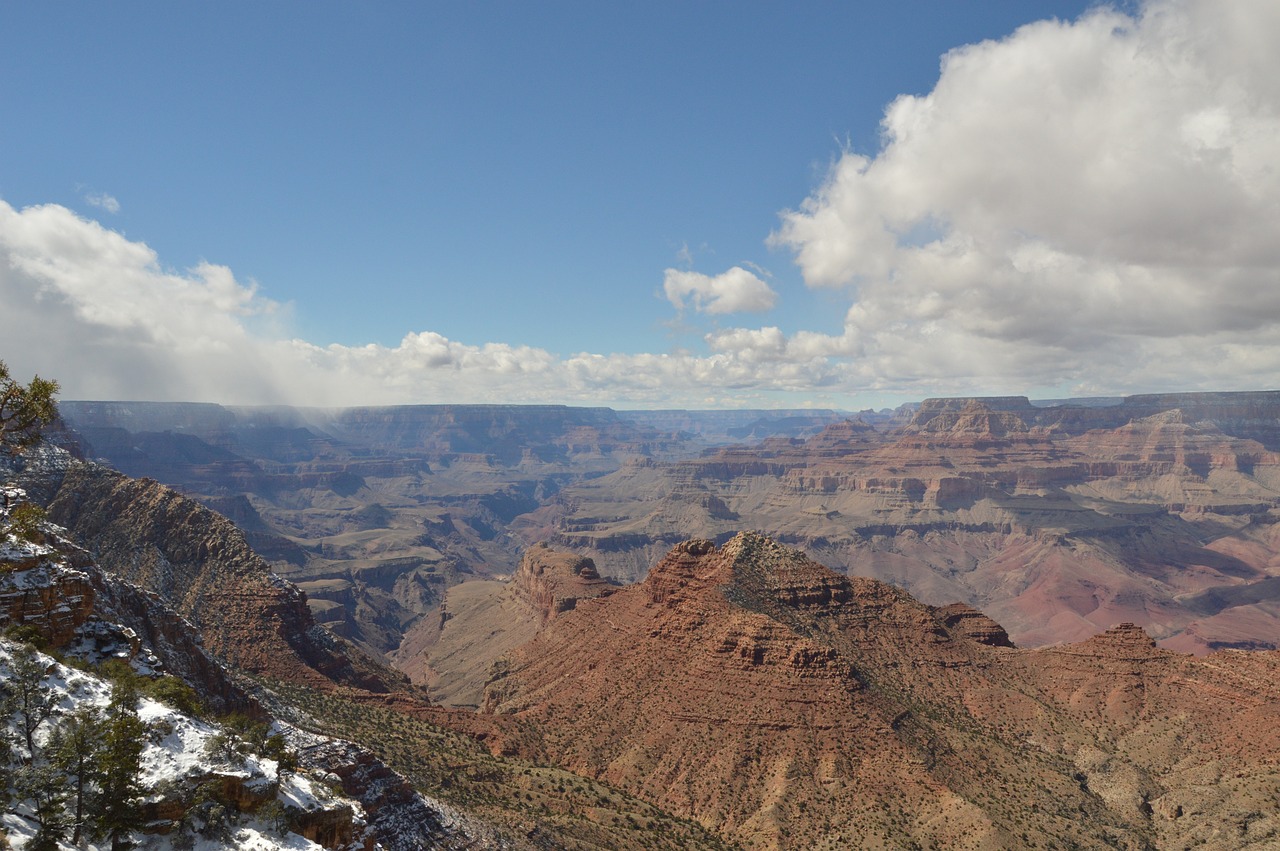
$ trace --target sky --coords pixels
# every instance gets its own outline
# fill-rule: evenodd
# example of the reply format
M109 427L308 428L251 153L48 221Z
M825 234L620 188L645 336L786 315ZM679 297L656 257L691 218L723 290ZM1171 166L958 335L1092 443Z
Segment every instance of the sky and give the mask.
M62 398L319 405L479 402L609 405L622 408L824 407L858 411L939 395L1089 396L1184 390L1274 389L1280 369L1280 8L1273 0L1152 0L1114 4L1042 0L838 2L232 3L67 2L0 6L0 356L19 380L36 373L62 382Z

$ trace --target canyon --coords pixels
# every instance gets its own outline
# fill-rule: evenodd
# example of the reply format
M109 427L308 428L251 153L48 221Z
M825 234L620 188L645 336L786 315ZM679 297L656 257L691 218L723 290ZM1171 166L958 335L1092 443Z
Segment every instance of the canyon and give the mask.
M1035 405L1025 398L935 399L891 412L623 412L555 407L434 406L334 410L133 403L62 403L63 416L93 456L130 475L156 478L229 517L273 570L302 589L314 617L329 631L431 684L442 675L418 657L429 650L433 623L484 588L475 583L510 580L528 546L542 542L589 557L604 578L635 582L675 543L695 536L723 543L743 528L765 532L842 572L889 581L933 605L964 601L1002 622L1021 646L1080 640L1122 621L1137 622L1163 646L1187 652L1280 646L1280 575L1276 574L1275 508L1280 497L1280 393L1173 394Z
M62 403L65 427L52 441L94 461L65 461L19 480L94 563L172 609L214 666L266 712L360 742L408 783L462 807L496 847L727 847L773 849L863 847L1267 847L1277 835L1276 647L1280 645L1280 392L1169 395L1038 403L1019 397L936 399L884 412L629 412L551 407L440 406L332 411L136 403Z

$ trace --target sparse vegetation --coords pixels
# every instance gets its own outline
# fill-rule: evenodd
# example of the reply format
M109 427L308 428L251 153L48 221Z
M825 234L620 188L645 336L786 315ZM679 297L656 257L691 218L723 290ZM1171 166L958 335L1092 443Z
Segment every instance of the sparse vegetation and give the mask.
M501 824L518 825L535 820L542 834L555 837L556 846L568 849L610 848L699 849L726 851L735 847L691 820L682 819L604 783L557 768L508 757L495 756L474 739L396 711L289 684L270 683L272 690L304 713L290 720L319 732L362 743L422 791Z
M28 384L24 385L13 379L6 364L0 360L0 452L12 453L40 441L42 429L56 420L58 415L55 398L60 388L57 381L40 378L37 374Z
M9 509L7 523L0 527L0 532L9 532L22 540L34 543L42 543L44 535L40 527L46 520L46 513L42 507L30 502L22 502Z

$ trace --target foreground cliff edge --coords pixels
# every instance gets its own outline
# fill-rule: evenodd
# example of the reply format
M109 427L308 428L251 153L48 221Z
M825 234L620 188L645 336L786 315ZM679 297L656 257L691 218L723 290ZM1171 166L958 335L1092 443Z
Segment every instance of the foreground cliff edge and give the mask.
M535 639L496 665L483 708L537 725L552 759L585 776L606 780L677 813L689 815L746 848L1089 848L1274 847L1280 824L1275 802L1280 791L1280 654L1225 650L1200 659L1160 649L1141 629L1125 623L1081 643L1034 650L1015 649L997 624L967 606L930 607L881 582L842 576L759 534L740 534L721 547L697 540L679 544L642 583L564 611Z

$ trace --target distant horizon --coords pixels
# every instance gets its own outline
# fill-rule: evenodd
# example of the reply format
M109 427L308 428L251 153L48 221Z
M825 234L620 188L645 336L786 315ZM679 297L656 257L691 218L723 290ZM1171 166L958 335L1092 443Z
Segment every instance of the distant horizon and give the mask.
M809 413L859 414L868 411L881 414L934 400L967 399L982 401L1001 399L1026 399L1032 406L1044 406L1051 403L1078 404L1116 400L1114 404L1119 405L1130 399L1146 397L1228 395L1280 394L1280 389L1246 389L1242 390L1198 390L1069 397L1041 397L1018 393L988 395L968 394L934 396L905 401L897 405L877 408L847 409L840 408L794 407L759 408L755 407L716 408L658 407L634 407L546 402L529 403L477 402L423 402L376 405L341 405L333 406L279 403L233 404L205 401L183 400L107 399L60 399L57 404L88 405L198 405L225 408L284 408L294 410L333 411L365 408L369 409L427 407L557 408L642 413L684 412L693 413Z
M636 409L881 409L940 396L1096 397L1267 386L1280 377L1280 170L1280 6L1271 0L996 0L782 6L761 0L613 5L561 0L530 6L505 2L269 5L234 0L217 6L13 4L0 27L0 150L0 356L18 377L51 376L74 398L206 399L229 405L560 404Z

